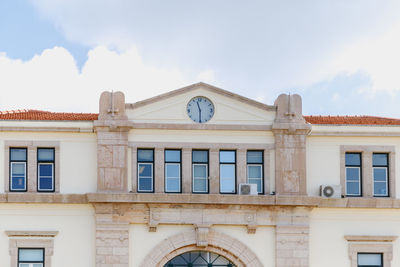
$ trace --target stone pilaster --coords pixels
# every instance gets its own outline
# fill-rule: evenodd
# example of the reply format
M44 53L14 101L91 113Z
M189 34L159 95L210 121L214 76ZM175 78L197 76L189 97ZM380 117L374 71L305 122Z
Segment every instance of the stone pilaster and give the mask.
M311 125L306 123L302 115L302 102L300 95L291 95L281 94L274 103L277 107L277 114L272 128L275 138L275 183L277 195L307 195L306 180L306 137L311 129Z
M97 192L127 192L127 152L129 124L125 112L125 102L123 93L119 92L114 93L108 92L103 92L100 98L99 120L94 122L95 129L96 129L98 142L97 149L98 185Z
M119 217L114 215L115 211L112 204L95 204L96 216L96 267L129 267L129 223L113 219L113 217Z
M306 208L282 208L277 211L276 218L276 267L289 267L287 266L305 267L309 267L309 214L310 210Z

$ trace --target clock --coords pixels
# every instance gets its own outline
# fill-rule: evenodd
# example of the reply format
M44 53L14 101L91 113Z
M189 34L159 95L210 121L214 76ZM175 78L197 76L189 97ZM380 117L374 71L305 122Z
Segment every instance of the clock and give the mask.
M214 106L212 102L207 98L202 96L197 96L190 100L187 105L187 113L190 118L195 122L199 123L203 123L207 122L213 117L214 113Z

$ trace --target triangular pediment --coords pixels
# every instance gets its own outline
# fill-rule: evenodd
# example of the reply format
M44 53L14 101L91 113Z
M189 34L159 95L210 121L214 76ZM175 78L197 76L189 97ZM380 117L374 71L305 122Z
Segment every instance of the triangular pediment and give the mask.
M187 105L190 100L197 96L202 96L208 98L213 104L215 108L214 116L207 124L270 124L274 119L276 107L267 105L222 89L205 83L197 83L192 85L169 92L161 95L131 104L126 104L128 119L134 122L153 123L194 123L187 114Z

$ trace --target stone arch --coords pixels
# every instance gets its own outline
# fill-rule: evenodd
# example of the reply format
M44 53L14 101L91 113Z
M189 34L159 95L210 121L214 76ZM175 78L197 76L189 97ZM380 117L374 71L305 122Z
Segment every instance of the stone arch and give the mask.
M235 264L238 267L262 267L263 265L255 254L244 244L238 240L225 234L210 230L208 237L208 247L198 247L197 244L196 235L195 231L188 231L180 233L165 239L149 252L140 266L145 267L151 266L162 267L170 260L175 257L186 252L198 250L207 251L215 253L225 257Z

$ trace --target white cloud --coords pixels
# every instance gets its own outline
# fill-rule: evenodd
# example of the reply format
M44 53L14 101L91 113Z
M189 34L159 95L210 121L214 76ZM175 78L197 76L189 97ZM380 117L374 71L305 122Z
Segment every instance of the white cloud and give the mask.
M0 86L2 93L0 100L0 110L32 108L56 111L66 111L97 112L100 93L105 90L123 91L126 95L126 100L132 102L156 95L198 81L183 76L182 72L177 69L166 69L145 64L135 48L131 48L122 53L115 52L104 47L97 47L89 51L88 59L80 72L76 65L73 56L65 49L61 47L55 47L44 50L42 54L34 56L30 61L23 61L16 59L11 59L4 53L0 53ZM210 76L211 71L206 71Z

